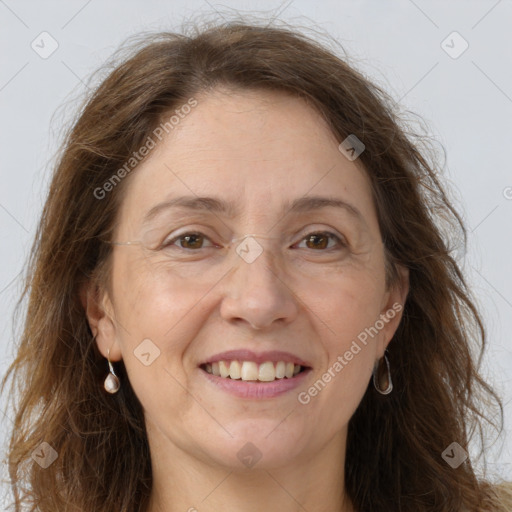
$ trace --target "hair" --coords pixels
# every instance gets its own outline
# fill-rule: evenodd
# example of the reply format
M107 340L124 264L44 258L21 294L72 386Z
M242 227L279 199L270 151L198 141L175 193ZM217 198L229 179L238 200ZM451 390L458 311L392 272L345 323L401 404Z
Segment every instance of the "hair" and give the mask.
M449 241L466 237L465 226L439 180L440 167L427 148L426 137L415 134L403 122L390 95L317 40L289 27L266 26L235 20L194 28L190 34L164 32L145 34L121 48L106 76L90 93L65 134L26 269L26 275L18 307L29 298L16 356L2 382L2 391L11 373L19 394L11 393L16 406L8 453L9 474L16 512L28 504L31 511L145 512L152 485L151 464L142 408L129 382L123 362L115 363L123 385L115 396L102 390L107 366L94 341L79 293L88 282L98 289L108 289L112 247L101 240L110 240L129 175L98 200L97 193L142 145L167 115L193 97L223 86L241 90L282 92L305 101L316 109L340 143L351 133L363 142L366 150L358 157L370 180L385 249L387 285L397 285L399 265L409 269L410 288L400 324L388 348L395 390L388 396L379 395L370 384L349 424L344 485L357 511L439 512L509 510L512 505L512 491L479 477L471 457L454 470L441 455L454 440L466 450L476 438L484 457L489 425L501 433L503 412L500 398L479 373L486 340L485 328ZM44 440L59 454L56 460L44 470L30 456ZM491 420L491 407L498 411L499 426Z

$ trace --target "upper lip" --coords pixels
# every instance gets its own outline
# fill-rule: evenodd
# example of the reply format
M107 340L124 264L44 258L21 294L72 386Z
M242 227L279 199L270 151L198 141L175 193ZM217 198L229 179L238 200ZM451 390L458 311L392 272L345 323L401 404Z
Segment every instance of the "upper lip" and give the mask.
M252 361L258 364L261 364L268 361L275 362L281 361L294 363L294 364L306 367L311 367L310 363L291 353L283 351L268 351L257 353L247 349L243 349L239 350L231 350L216 354L207 358L207 359L200 363L199 366L208 363L231 360L246 361Z

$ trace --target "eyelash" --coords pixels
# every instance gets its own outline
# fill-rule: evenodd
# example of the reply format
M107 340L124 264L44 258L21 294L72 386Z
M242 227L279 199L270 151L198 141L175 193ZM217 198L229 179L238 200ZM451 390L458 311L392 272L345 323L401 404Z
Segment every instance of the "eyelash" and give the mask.
M312 235L321 235L329 237L332 239L334 239L341 248L347 248L348 244L344 240L334 233L329 231L313 231L306 234L301 240L301 242L305 240ZM205 239L211 241L207 236L200 232L186 232L178 235L170 240L163 242L161 248L169 248L173 246L175 242L186 237L191 235L196 236L201 236ZM202 247L198 249L190 249L182 247L176 246L179 249L189 252L200 251L198 250L203 249L206 247ZM325 252L334 248L332 246L331 248L327 248L319 252Z

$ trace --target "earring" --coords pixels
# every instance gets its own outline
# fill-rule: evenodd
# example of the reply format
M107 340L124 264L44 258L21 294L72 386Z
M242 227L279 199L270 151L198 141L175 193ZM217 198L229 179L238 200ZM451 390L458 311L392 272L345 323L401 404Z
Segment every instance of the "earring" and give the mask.
M382 395L388 395L393 390L393 386L391 376L390 365L385 353L383 357L376 362L374 367L373 374L373 381L375 389Z
M104 387L107 392L111 394L117 393L120 387L120 383L119 379L115 373L111 362L109 358L110 349L108 349L108 363L110 372L106 378L104 382Z

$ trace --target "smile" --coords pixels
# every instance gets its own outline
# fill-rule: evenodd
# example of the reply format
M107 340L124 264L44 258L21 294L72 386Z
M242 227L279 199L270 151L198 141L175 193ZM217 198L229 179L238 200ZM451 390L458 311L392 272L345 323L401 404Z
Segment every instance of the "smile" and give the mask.
M222 360L211 363L201 364L201 368L208 373L221 378L236 380L248 381L271 382L279 379L292 378L296 375L305 370L305 367L291 362L280 361L276 362L268 361L259 364L253 361L243 361L233 360L231 361Z

